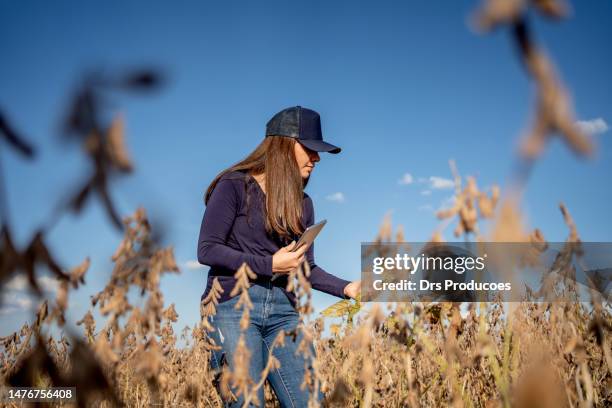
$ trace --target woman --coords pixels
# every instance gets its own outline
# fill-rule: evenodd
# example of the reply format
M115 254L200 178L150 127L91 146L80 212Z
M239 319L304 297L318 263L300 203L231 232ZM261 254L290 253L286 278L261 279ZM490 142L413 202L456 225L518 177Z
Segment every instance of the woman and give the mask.
M206 290L202 296L203 300L208 296L214 279L218 279L223 289L215 315L210 317L210 323L216 330L210 334L222 349L213 352L211 366L217 368L226 361L233 369L233 354L239 337L242 311L233 308L240 296L229 297L236 282L233 275L245 261L257 276L248 290L254 307L250 313L250 322L245 334L246 347L251 351L249 375L257 383L268 359L269 346L281 330L293 331L299 322L295 295L285 289L288 274L306 260L312 270L309 279L313 288L344 299L355 298L360 291L360 281L350 282L331 275L314 263L314 245L291 252L290 250L304 230L315 222L312 199L303 191L319 158L318 152L339 153L341 149L323 141L319 115L314 111L297 106L280 111L267 123L265 139L248 157L219 174L209 186L205 196L206 210L202 221L198 245L198 261L210 267ZM282 407L301 407L307 405L309 391L300 389L305 373L305 360L296 350L301 340L300 330L297 339L288 338L284 347L274 348L273 355L281 362L281 367L269 373L268 379ZM264 394L262 386L256 395L263 406ZM243 406L243 396L229 406ZM315 347L310 345L313 356Z

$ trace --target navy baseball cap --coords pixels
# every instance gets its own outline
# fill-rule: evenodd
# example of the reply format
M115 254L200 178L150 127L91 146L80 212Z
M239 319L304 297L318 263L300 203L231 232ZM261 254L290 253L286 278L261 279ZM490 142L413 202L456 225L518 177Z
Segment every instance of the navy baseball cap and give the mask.
M299 106L295 106L283 110L274 115L268 122L266 126L266 136L283 136L296 138L300 143L309 149L319 152L326 152L334 154L340 153L341 148L323 141L321 129L320 115L315 111Z

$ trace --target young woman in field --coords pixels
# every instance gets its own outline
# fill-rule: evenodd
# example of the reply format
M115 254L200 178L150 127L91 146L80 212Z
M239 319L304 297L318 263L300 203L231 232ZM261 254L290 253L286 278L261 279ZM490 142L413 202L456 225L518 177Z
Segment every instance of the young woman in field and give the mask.
M251 351L249 370L250 377L257 383L268 359L270 345L281 330L294 331L298 323L295 294L286 290L288 274L304 262L308 262L311 271L309 280L313 288L344 299L355 298L360 291L360 281L350 282L330 274L314 263L314 246L289 252L303 231L315 222L313 201L304 191L316 163L320 160L319 152L339 153L341 149L323 141L319 115L314 111L298 106L279 111L267 124L265 138L254 151L243 160L220 173L208 187L205 197L206 208L202 222L198 244L198 259L201 264L210 266L206 289L201 299L206 299L216 278L223 289L215 314L209 320L215 331L210 334L222 350L213 351L211 366L217 369L224 361L233 369L234 360L232 355L239 339L242 309L233 309L239 296L229 297L236 282L234 273L245 261L256 275L248 291L254 307L250 313L250 322L245 334L246 347ZM271 371L267 377L282 407L303 407L307 405L309 391L300 389L305 373L305 359L296 350L302 339L299 329L297 338L287 337L285 346L274 348L273 355L280 361L281 367ZM264 395L262 386L256 394L263 407ZM244 395L229 406L243 406ZM315 347L311 344L312 356Z

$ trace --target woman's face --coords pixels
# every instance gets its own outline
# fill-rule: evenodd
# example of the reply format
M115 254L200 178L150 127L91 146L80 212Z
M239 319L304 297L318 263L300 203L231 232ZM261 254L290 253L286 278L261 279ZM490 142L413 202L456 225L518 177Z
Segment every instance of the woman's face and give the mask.
M304 179L308 178L313 170L316 162L320 161L320 158L318 152L309 149L304 146L300 143L296 141L294 145L295 155L297 164L300 171L301 177Z

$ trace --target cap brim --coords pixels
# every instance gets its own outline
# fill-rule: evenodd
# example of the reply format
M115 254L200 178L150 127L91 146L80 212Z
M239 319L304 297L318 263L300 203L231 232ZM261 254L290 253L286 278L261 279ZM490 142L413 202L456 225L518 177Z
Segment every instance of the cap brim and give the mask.
M309 149L314 151L321 152L326 152L336 154L341 152L341 148L326 142L318 140L307 140L297 139L300 143Z

